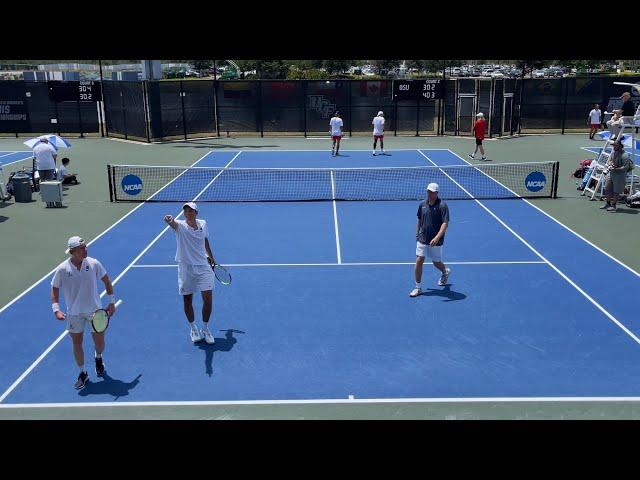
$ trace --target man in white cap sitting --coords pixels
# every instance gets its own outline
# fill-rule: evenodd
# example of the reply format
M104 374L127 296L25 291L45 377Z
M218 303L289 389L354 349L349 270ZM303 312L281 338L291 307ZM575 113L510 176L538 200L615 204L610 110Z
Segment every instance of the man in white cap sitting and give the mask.
M73 236L68 239L67 246L70 257L57 266L51 282L51 297L53 313L58 320L67 320L67 326L73 345L73 353L79 369L79 376L73 388L78 389L84 388L88 379L88 375L85 365L83 346L83 335L85 327L91 322L93 312L103 307L97 288L97 280L100 279L104 284L109 300L106 310L111 317L115 312L115 298L112 284L105 269L99 261L88 256L87 246L84 240L78 236ZM95 370L97 375L101 376L105 370L102 354L105 348L105 332L99 333L92 332L95 349ZM62 309L59 303L59 292L61 288L66 304L66 314Z
M438 285L443 286L447 284L451 270L442 261L442 247L449 220L449 210L447 204L438 197L439 187L437 183L430 183L427 188L427 198L420 203L417 213L416 240L417 240L415 270L415 287L410 293L410 297L417 297L422 293L421 284L423 265L426 255L432 260L433 264L441 273Z
M374 117L372 122L373 128L373 138L374 136L373 145L373 156L377 155L376 154L376 148L378 139L380 140L380 144L381 154L385 155L383 141L385 120L383 111L379 111L376 117Z
M480 160L486 160L484 149L482 143L485 137L487 127L487 123L482 112L479 112L476 116L476 120L473 126L472 131L474 134L476 142L476 146L474 152L468 156L472 159L475 159L475 155L479 148L482 156Z
M183 296L183 303L184 311L190 326L190 337L193 343L200 341L204 337L207 344L213 344L215 340L208 327L208 323L212 312L212 293L214 281L214 275L211 265L215 263L208 239L209 235L206 220L195 219L198 213L197 205L193 202L188 202L183 205L183 212L186 220L176 220L170 215L165 215L164 221L170 225L176 236L177 249L175 259L178 264L178 280L179 294ZM202 317L203 327L200 332L196 325L192 302L194 291L200 291L203 300Z

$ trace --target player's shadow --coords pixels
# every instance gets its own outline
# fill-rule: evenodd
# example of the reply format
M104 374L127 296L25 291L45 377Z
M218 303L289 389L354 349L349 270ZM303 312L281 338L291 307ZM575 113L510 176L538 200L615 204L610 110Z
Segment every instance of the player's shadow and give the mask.
M451 290L451 285L445 285L443 289L428 288L427 291L423 291L420 296L437 296L445 298L444 302L463 300L467 298L465 294Z
M232 334L237 333L243 334L246 332L232 329L220 330L226 332L225 338L215 337L215 343L210 345L202 341L197 344L198 348L205 351L205 369L206 373L210 378L213 374L213 362L214 352L229 352L237 342L237 339Z
M351 155L343 154L344 153L339 153L334 156L339 157L351 157Z
M129 391L136 387L142 374L139 374L135 379L130 382L124 382L121 380L115 379L109 376L107 371L105 371L102 376L102 381L95 381L89 380L84 388L77 393L81 396L98 395L112 395L116 401L120 397L129 396Z

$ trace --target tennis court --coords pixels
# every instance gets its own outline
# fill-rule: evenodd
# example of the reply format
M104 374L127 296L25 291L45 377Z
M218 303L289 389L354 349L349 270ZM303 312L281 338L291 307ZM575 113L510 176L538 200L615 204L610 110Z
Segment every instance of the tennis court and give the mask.
M438 271L425 264L422 296L409 298L413 282L417 201L199 202L199 217L208 221L215 257L233 273L232 286L215 285L212 323L216 344L191 344L177 288L174 238L161 217L180 213L180 203L142 203L91 242L88 253L104 263L115 286L116 296L124 301L110 325L105 354L107 374L100 380L90 368L90 383L81 391L74 390L75 368L62 323L22 321L51 316L48 298L50 274L0 310L0 359L0 402L4 407L31 406L201 405L339 403L436 402L637 400L640 395L640 322L632 300L640 297L638 274L549 216L532 202L522 199L448 200L451 216L444 249L444 262L453 269L447 286L438 287ZM442 172L468 163L450 149L405 149L372 158L370 150L344 150L334 159L325 151L210 151L195 160L194 167L227 168L301 168L442 167ZM473 191L479 186L504 189L486 175L439 175L442 191ZM189 172L170 186L180 190L185 182L192 199L204 198L216 182L192 182ZM91 342L85 335L85 353L91 352ZM194 300L197 321L201 299Z

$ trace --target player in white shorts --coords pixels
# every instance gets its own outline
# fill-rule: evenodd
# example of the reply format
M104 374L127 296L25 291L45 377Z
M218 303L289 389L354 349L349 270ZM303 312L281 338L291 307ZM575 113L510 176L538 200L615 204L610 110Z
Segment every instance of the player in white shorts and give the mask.
M339 151L341 139L343 135L342 130L343 126L343 122L338 111L336 111L334 116L330 120L330 131L332 139L332 156L339 156Z
M113 287L105 269L99 261L87 255L87 247L85 242L80 236L72 236L67 243L69 258L61 263L56 269L51 282L51 293L52 309L56 318L60 321L67 319L67 326L73 345L73 353L80 372L74 387L78 389L84 388L89 376L85 367L83 344L83 335L85 327L91 322L93 312L103 307L97 288L97 280L100 279L104 284L109 299L109 303L106 309L110 316L115 313L115 299ZM98 376L102 375L106 369L101 355L105 348L105 332L99 333L92 332L95 349L95 369ZM61 288L66 305L66 313L62 311L59 301L59 294Z
M449 222L449 210L447 204L438 197L439 187L437 183L430 183L427 188L427 199L420 203L417 213L416 238L417 239L415 272L415 287L410 293L410 297L417 297L422 293L421 284L423 265L425 257L429 257L434 265L441 273L438 285L443 286L447 284L451 270L442 261L442 247Z
M207 237L209 237L207 224L205 220L196 219L198 212L196 204L192 202L183 204L183 212L186 220L176 220L170 215L166 215L164 219L173 229L176 236L177 247L175 259L178 263L178 282L179 294L183 296L184 311L190 326L190 337L194 343L200 341L204 337L207 344L213 344L215 340L209 329L208 325L212 310L212 294L214 279L214 274L210 264L216 263ZM192 302L194 290L201 292L203 301L202 316L203 327L200 332L196 325Z
M372 155L376 156L376 151L377 141L380 140L380 144L381 154L385 155L384 148L383 140L384 134L384 126L385 122L384 115L383 111L379 111L376 117L374 117L372 121L373 126L373 150Z

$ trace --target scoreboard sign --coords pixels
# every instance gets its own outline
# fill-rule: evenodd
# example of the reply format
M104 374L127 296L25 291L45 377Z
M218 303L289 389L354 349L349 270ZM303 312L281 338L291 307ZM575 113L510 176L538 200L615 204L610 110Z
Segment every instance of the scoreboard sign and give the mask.
M97 102L102 100L101 91L99 82L89 81L49 81L48 83L50 100L57 102L75 101L73 102Z
M393 86L393 98L400 100L415 100L419 98L427 100L439 99L443 99L443 82L439 79L429 79L425 80L395 80Z

